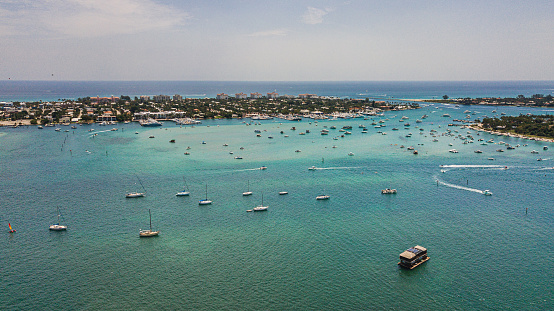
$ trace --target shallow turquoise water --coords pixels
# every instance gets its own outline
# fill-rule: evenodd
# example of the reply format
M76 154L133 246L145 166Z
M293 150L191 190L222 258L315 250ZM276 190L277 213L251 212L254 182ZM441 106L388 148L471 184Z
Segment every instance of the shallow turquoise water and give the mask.
M18 233L2 235L0 309L40 310L60 306L66 309L157 309L236 310L404 309L414 305L433 310L554 309L551 261L554 215L552 207L553 187L554 145L472 132L476 139L503 141L520 147L499 154L500 145L463 144L462 140L442 136L432 143L431 128L443 133L451 119L440 116L444 113L463 119L465 108L492 116L490 107L431 106L417 110L385 113L387 128L374 129L370 120L357 119L311 122L267 121L260 125L247 126L240 120L205 121L201 126L184 128L168 123L161 128L140 128L137 124L117 125L118 131L108 131L112 127L84 126L65 132L37 128L0 129L0 168L2 179L0 213L3 224L11 223ZM417 243L428 248L431 260L411 272L397 268L398 254ZM138 239L138 230L148 226L148 209L151 209L154 229L162 230L158 238ZM339 130L332 130L328 136L318 135L321 128L351 124L353 134L333 141ZM58 205L68 226L67 232L48 232L48 227L55 219ZM141 190L140 180L148 193L143 199L125 199L124 193ZM261 193L269 210L264 213L246 213L261 202ZM515 115L527 111L522 108L499 107L497 111ZM183 187L183 177L191 190L191 197L175 197ZM212 206L198 206L198 200L205 198L206 183ZM380 190L389 187L398 189L397 195L381 195ZM332 197L329 201L316 201L314 197L324 192ZM414 146L420 153L415 156L399 145ZM408 116L409 130L398 121L401 116ZM252 197L242 197L249 181ZM357 124L368 125L368 134L362 134ZM430 115L422 124L414 122L424 114ZM454 132L465 135L468 129L450 128ZM490 188L492 197L476 193ZM280 196L277 191L289 191L287 196ZM458 155L447 152L456 147ZM309 128L310 134L297 135ZM263 131L257 138L254 129ZM189 156L183 154L190 145ZM307 170L313 165L321 169Z

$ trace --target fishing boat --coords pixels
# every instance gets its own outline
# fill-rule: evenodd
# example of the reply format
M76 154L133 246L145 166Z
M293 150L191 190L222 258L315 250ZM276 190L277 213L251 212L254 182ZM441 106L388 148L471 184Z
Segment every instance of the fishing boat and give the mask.
M252 195L253 192L249 190L249 180L247 186L247 191L242 194L244 196L248 196Z
M202 200L199 200L199 205L208 205L212 204L212 201L210 200L208 200L207 195L208 191L207 193L207 183L206 185L206 199Z
M16 231L14 228L13 230L10 223L8 223L9 227L10 230L7 232L11 233L15 233Z
M187 185L185 180L184 179L183 177L184 182L185 186L183 190L183 191L177 193L176 196L189 196L190 194L190 192Z
M49 230L58 231L62 231L67 229L67 226L61 225L60 224L60 218L61 214L58 206L57 211L57 218L58 222L49 226Z
M149 237L158 236L158 235L160 231L154 231L152 230L151 217L151 213L149 208L149 216L150 220L149 225L150 229L148 230L144 230L140 229L139 232L139 237Z

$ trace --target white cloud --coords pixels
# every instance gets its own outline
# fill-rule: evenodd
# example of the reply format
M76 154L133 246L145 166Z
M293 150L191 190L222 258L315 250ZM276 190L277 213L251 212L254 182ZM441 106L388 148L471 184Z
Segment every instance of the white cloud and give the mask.
M0 12L0 35L10 34L15 35L33 34L52 35L64 35L80 37L91 37L118 34L129 34L156 29L170 29L183 25L190 18L189 14L151 0L60 0L36 1L22 0L18 3L9 0L4 2L5 6Z
M303 15L302 19L303 23L308 24L313 24L311 25L323 23L323 17L333 10L328 8L324 9L320 9L312 7L307 7L307 12Z
M273 30L272 30L257 32L250 34L247 36L256 37L277 36L286 36L288 31L285 29L275 29Z

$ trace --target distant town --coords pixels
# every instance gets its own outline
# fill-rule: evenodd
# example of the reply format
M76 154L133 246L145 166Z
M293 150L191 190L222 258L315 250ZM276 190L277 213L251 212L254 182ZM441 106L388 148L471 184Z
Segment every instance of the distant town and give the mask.
M86 97L75 100L61 100L49 102L0 102L0 124L16 126L21 125L40 125L77 123L112 122L123 122L153 120L171 120L184 124L194 123L204 119L231 118L249 118L256 120L279 118L290 120L297 120L303 118L319 119L340 118L347 118L365 115L375 115L386 110L402 110L420 108L418 103L403 101L378 101L367 99L356 99L319 96L315 94L301 94L297 96L283 95L273 92L263 95L257 92L248 94L238 93L233 96L223 93L217 94L216 98L184 98L180 95L163 95L132 97L123 95L119 97Z

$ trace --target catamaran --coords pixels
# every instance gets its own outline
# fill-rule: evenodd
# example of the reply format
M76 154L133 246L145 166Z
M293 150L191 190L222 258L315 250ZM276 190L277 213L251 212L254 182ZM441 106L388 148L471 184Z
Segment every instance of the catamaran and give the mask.
M139 232L139 237L147 237L158 236L158 235L160 231L152 231L151 218L151 213L149 208L150 225L150 229L148 230L142 230L142 228Z
M61 225L60 224L60 218L61 214L58 206L57 211L57 216L58 222L49 226L49 229L55 231L62 231L67 229L67 226Z

